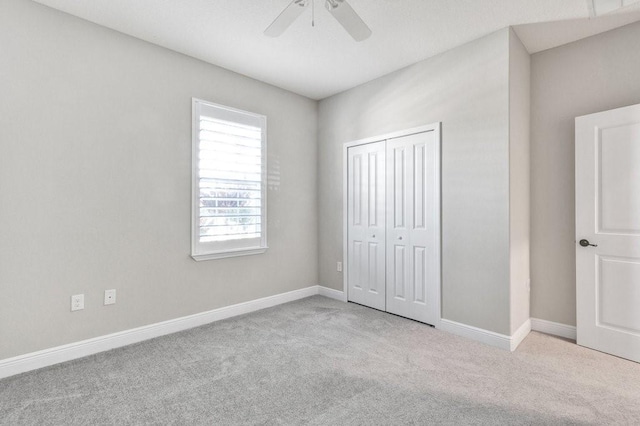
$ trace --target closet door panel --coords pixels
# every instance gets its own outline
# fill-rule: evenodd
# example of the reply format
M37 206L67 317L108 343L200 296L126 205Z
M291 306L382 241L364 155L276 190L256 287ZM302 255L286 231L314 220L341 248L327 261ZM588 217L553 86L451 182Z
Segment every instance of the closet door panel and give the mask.
M347 245L348 300L381 310L385 310L385 294L386 290L385 279L385 201L385 148L384 141L348 148L348 175L347 192L348 208Z
M411 299L411 251L408 245L409 239L409 220L411 209L411 180L407 178L410 176L412 165L410 160L411 156L409 146L396 140L389 140L387 144L387 156L390 160L387 167L388 182L387 187L387 204L391 210L391 217L387 224L387 249L389 253L393 253L393 257L388 257L387 272L387 311L395 313L398 311L398 306L402 306L406 301Z
M387 258L387 311L398 315L433 324L439 319L439 276L439 143L433 131L387 140L387 156L394 159L388 162L387 201L392 210L391 218L387 221L387 250L396 254L393 259ZM400 262L398 253L402 253Z

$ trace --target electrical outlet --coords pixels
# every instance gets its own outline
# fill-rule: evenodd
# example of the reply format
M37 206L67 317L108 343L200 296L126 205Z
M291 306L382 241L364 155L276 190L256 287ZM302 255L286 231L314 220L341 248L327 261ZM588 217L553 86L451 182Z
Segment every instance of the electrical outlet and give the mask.
M342 262L338 261L337 264L337 270L338 272L342 272L343 271L343 267Z
M111 289L109 290L105 290L104 295L104 305L108 305L115 304L116 302L116 291L115 289Z
M71 298L71 311L83 310L84 308L84 294L79 294L77 295L72 295Z

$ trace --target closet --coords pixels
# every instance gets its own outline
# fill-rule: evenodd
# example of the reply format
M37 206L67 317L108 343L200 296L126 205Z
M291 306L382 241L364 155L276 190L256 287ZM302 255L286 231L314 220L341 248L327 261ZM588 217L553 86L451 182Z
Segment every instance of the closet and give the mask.
M346 181L345 247L346 259L345 286L348 300L360 304L426 323L436 325L440 318L440 125L438 124L345 145Z

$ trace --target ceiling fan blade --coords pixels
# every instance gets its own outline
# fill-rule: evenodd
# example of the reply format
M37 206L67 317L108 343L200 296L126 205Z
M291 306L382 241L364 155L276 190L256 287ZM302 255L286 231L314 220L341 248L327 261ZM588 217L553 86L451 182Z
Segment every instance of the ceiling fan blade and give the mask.
M356 41L362 41L368 38L373 33L369 28L346 0L327 0L325 4L328 10L334 17Z
M264 32L265 35L272 37L278 37L299 17L309 4L308 0L293 0L270 25Z

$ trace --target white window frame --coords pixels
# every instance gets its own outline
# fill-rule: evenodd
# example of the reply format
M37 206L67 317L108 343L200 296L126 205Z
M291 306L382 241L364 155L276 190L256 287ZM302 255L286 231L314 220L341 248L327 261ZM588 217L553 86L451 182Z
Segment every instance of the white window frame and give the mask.
M193 97L192 102L192 215L191 256L195 261L200 261L259 254L263 253L268 249L267 242L267 189L266 185L267 175L267 123L266 116L221 105L199 99ZM261 152L261 236L257 244L252 240L236 240L213 242L200 242L200 196L198 159L199 151L200 117L203 106L208 109L218 109L221 114L227 113L245 115L258 120L262 129Z

